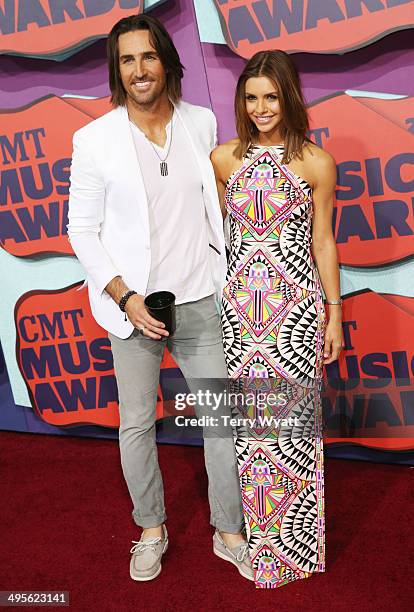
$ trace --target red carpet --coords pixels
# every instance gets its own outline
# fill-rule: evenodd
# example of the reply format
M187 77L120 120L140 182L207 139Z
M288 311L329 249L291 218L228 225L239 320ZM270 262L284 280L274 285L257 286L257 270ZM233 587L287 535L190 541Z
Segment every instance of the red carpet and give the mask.
M177 446L159 446L160 461L165 481L170 547L164 559L162 575L151 583L133 583L128 572L130 539L138 539L139 532L132 523L130 502L120 469L117 444L113 441L7 433L1 433L1 520L2 530L0 590L69 590L72 610L158 610L228 610L232 612L253 612L258 609L297 611L403 611L411 609L413 595L412 562L413 468L338 460L326 461L327 572L273 591L257 590L240 576L235 568L214 556L211 550L211 530L208 523L208 509L202 449Z

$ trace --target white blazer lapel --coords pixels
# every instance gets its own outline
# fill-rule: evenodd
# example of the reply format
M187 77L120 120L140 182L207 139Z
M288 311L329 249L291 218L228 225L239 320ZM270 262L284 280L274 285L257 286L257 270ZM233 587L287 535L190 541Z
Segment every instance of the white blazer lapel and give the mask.
M177 103L174 107L187 133L199 167L201 172L204 195L204 200L207 214L214 237L214 247L221 252L224 252L224 239L222 239L222 221L219 202L216 187L214 172L205 149L201 144L200 139L189 112L185 106ZM209 129L207 125L205 129Z
M128 114L126 107L118 107L115 112L114 121L114 145L117 143L115 155L117 156L116 163L120 176L125 176L125 184L126 196L131 202L136 201L138 211L142 220L144 231L149 232L149 222L148 201L142 173L139 163Z

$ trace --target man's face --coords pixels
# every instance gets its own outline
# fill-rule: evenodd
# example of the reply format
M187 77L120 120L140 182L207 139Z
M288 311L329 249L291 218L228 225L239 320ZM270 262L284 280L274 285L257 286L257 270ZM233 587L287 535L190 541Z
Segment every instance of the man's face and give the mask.
M129 100L139 106L150 106L158 99L164 95L167 96L166 83L166 73L159 57L152 45L150 41L149 32L146 30L136 30L120 35L118 40L119 58L119 67L121 79Z

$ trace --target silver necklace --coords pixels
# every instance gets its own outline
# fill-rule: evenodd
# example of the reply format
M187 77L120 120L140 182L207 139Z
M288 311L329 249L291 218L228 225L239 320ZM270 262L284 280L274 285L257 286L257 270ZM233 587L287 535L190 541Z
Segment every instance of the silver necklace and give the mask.
M161 176L168 176L168 168L167 159L171 148L173 133L173 127L174 111L171 117L170 125L171 123L170 134L170 138L168 148L166 153L163 159L159 154L153 143L151 141L145 134L145 136L148 142L159 160L160 164L160 170ZM136 125L136 127L142 131L133 119L130 118L132 122ZM168 132L167 134L167 140L168 138Z

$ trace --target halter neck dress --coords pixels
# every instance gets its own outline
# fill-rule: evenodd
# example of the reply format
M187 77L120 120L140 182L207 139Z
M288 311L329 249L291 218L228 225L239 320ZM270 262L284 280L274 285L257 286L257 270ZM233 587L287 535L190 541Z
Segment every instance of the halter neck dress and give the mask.
M320 281L311 251L312 208L312 190L308 183L282 164L282 146L251 146L241 167L232 174L226 185L225 200L229 225L229 265L222 301L223 340L231 389L239 398L232 407L238 424L234 434L245 522L256 587L274 588L324 570L324 511L320 389L325 319Z

